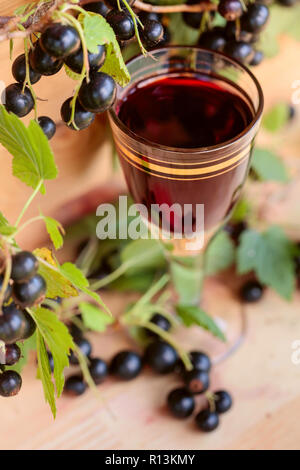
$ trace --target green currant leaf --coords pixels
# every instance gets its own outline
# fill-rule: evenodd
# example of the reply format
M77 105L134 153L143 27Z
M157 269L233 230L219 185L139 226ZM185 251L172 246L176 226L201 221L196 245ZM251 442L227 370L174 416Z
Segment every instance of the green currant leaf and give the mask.
M130 75L124 62L120 48L114 32L113 30L103 16L89 12L88 14L81 14L78 19L82 24L87 47L90 52L96 53L98 45L106 45L106 59L104 64L101 69L101 71L110 75L122 86L127 85L130 80Z
M9 223L2 213L0 211L0 234L5 236L9 236L13 235L16 231L17 229L13 226L9 224Z
M61 224L56 220L50 217L43 216L45 223L47 231L51 239L56 250L60 249L63 245L63 238L62 234L64 234L64 230Z
M199 36L199 30L191 28L184 23L182 17L182 13L172 13L169 19L170 21L168 27L170 31L172 37L172 41L174 44L187 45L194 45L197 43Z
M176 310L178 315L181 319L186 327L189 327L193 325L197 325L204 329L208 331L216 337L223 341L227 341L223 333L212 318L207 314L200 308L196 306L177 305Z
M54 385L52 381L50 368L48 356L44 340L40 332L37 330L37 353L38 367L37 376L42 382L46 402L49 403L53 416L55 419L57 410L56 409L55 396Z
M249 201L244 198L239 200L235 207L231 217L231 220L236 223L244 221L249 215L251 212L251 205Z
M68 357L70 353L70 350L73 350L75 346L67 327L60 321L55 313L48 309L40 307L32 309L31 313L37 325L38 332L42 337L49 349L53 357L54 363L54 376L56 392L57 397L60 398L64 385L64 369L69 366L69 361ZM49 361L47 356L48 368L49 366Z
M289 105L286 103L279 103L274 106L267 112L264 115L262 121L262 125L267 131L272 132L277 132L281 130L287 123L289 119Z
M35 334L31 336L31 337L24 341L20 342L17 343L21 350L21 357L17 363L14 366L6 367L8 369L13 370L19 373L21 373L28 360L28 356L30 351L35 351L37 346L36 334Z
M166 263L163 246L158 240L147 240L139 239L131 242L125 246L121 253L121 260L124 265L128 266L128 270L125 272L129 275L132 275L138 273L155 269L162 269L166 267Z
M230 267L234 263L235 259L235 247L233 242L225 231L222 230L213 238L209 244L205 254L205 271L207 275L213 275L217 273Z
M78 305L81 313L85 327L94 331L103 332L106 330L107 326L113 323L114 319L105 312L94 305L87 302L82 302Z
M295 284L294 256L296 251L295 245L289 240L283 231L279 227L273 226L263 233L259 233L254 230L247 230L240 236L240 244L237 253L237 266L239 274L245 274L253 270L260 282L271 287L287 300L291 299Z
M22 121L15 115L7 112L4 106L0 104L0 143L10 152L13 157L13 174L30 187L36 188L41 180L55 179L57 175L57 169L54 161L54 157L47 138L42 130L36 121L31 121L27 129ZM42 194L46 191L43 185L41 189Z
M203 277L203 273L201 269L197 270L193 267L189 267L181 264L177 261L173 260L170 265L170 269L172 281L176 291L179 297L179 301L182 305L186 305L193 304L199 299L199 292L201 288Z
M271 151L266 149L260 148L255 148L253 156L251 166L254 171L260 180L265 181L275 181L285 183L289 181L289 178L287 173L287 169L284 163L280 157Z

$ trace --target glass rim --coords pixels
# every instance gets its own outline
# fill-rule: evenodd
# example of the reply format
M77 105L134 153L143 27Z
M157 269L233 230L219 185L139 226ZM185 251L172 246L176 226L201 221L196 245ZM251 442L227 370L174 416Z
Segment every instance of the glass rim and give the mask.
M229 62L230 62L236 67L241 69L248 74L255 86L258 93L259 104L250 123L241 132L231 139L216 145L203 147L183 148L185 147L175 147L164 145L154 142L142 137L135 133L121 121L113 107L109 109L109 114L119 129L134 140L139 142L144 145L152 147L156 149L174 153L180 153L195 154L213 152L217 150L225 149L243 138L255 125L259 120L262 114L264 103L264 95L259 81L247 66L221 52L208 49L203 47L183 45L168 45L151 51L151 55L155 55L157 53L174 49L201 51L212 54L221 58L225 58ZM139 53L127 61L125 61L127 66L144 58L143 54Z

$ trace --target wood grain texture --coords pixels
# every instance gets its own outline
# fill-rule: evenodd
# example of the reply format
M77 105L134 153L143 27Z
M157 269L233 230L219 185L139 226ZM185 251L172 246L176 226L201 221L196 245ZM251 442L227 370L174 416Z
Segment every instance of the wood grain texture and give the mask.
M176 377L157 377L148 370L136 380L126 384L111 380L99 388L104 402L99 401L91 391L76 400L64 396L60 401L57 421L53 421L44 400L40 383L35 379L34 356L24 372L22 392L15 399L0 399L0 449L7 449L177 449L300 449L300 366L293 365L291 358L293 341L300 338L300 292L296 292L292 303L287 303L268 290L263 300L257 305L246 307L249 325L247 339L243 346L231 359L215 368L212 374L212 389L226 388L233 393L235 403L232 411L222 417L222 424L216 432L209 435L199 434L191 420L179 422L169 417L165 407L165 395L178 384ZM60 203L97 186L103 181L110 182L109 145L87 151L87 145L93 146L91 134L81 134L80 140L76 134L61 130L54 144L61 175L58 181L48 184L48 196L43 203L43 208L54 213ZM293 177L291 183L284 189L280 185L268 184L260 188L258 200L269 222L298 223L300 175L300 108L297 112L298 117L272 145L284 156ZM294 60L299 54L299 44L283 37L280 56L264 62L255 72L262 83L266 97L266 109L279 100L291 101L293 81L300 77L299 61ZM240 308L235 298L236 282L233 277L225 282L222 278L209 279L205 285L205 308L215 316L226 316L228 321L235 321ZM15 217L27 192L25 186L11 179L9 156L1 149L0 199L1 211ZM91 335L95 353L107 360L121 348L134 346L124 332L112 330L104 336ZM206 334L193 329L178 332L178 339L185 347L203 349L215 356L222 346ZM50 106L55 117L63 95L67 94L68 86L64 79L57 77L49 89L48 80L40 86L51 95L51 101L44 106ZM131 296L105 294L104 299L115 314L121 313ZM262 132L259 137L260 143L270 145L270 141ZM27 234L23 240L25 247L33 242ZM300 239L300 228L294 228L293 237ZM247 190L257 198L257 185ZM0 49L0 60L4 61L4 50ZM3 64L2 73L9 74Z

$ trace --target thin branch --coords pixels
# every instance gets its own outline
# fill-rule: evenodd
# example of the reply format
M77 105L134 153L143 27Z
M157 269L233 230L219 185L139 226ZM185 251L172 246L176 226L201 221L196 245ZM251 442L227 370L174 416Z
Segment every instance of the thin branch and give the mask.
M193 5L184 4L174 5L166 5L162 6L149 4L144 2L140 0L136 0L133 6L140 10L148 12L164 13L187 12L193 13L198 12L210 11L214 11L217 9L217 5L212 3L208 3L203 1L201 3Z

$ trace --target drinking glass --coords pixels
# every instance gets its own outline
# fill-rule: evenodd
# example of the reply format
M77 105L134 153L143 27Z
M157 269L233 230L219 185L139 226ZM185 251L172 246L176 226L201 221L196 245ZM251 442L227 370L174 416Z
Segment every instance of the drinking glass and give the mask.
M239 197L248 173L254 140L259 128L263 106L263 93L257 80L251 72L243 65L221 53L196 47L170 46L154 50L147 58L141 55L130 60L127 65L131 76L130 84L124 88L118 88L116 101L109 114L114 139L129 191L135 202L146 206L150 213L151 205L176 205L171 217L168 211L161 211L154 222L152 216L150 227L163 233L165 221L169 223L169 231L174 247L172 257L190 277L189 302L193 304L199 303L203 276L203 254L208 243L228 219ZM251 110L252 120L240 133L230 140L212 146L197 148L177 148L150 141L136 134L121 121L118 114L123 101L139 83L151 82L164 77L196 77L208 81L241 98ZM204 206L204 223L200 228L199 233L194 233L197 203ZM182 236L182 222L184 205L191 205L191 222Z

